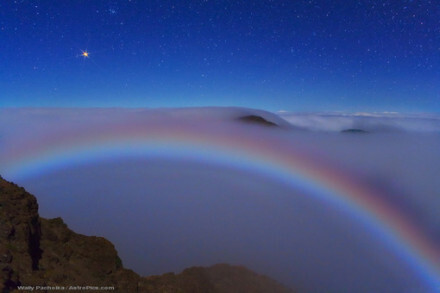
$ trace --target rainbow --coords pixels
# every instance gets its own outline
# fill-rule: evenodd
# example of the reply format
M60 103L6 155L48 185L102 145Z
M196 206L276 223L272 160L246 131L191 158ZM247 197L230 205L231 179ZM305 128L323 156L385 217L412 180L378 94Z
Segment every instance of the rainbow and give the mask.
M144 156L186 158L217 164L221 164L264 174L306 191L308 195L324 202L356 219L400 257L414 269L415 273L435 291L440 288L440 250L437 244L426 235L400 211L384 200L378 192L319 159L311 157L308 152L295 144L276 135L257 135L251 131L232 130L227 128L218 129L214 132L208 127L180 124L157 124L146 126L139 123L127 122L113 125L106 125L53 133L42 139L30 138L27 143L6 150L0 157L1 171L6 177L15 179L57 170L67 166L82 164L124 156Z

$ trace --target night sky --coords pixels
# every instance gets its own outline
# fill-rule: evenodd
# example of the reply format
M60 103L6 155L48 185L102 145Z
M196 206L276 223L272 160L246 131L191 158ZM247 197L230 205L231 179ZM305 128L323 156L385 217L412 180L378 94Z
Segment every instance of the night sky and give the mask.
M170 1L164 0L134 1L1 1L0 9L0 107L7 107L143 107L242 106L269 110L306 111L371 111L440 112L440 1L319 1L238 1ZM88 58L80 55L84 52L89 52Z

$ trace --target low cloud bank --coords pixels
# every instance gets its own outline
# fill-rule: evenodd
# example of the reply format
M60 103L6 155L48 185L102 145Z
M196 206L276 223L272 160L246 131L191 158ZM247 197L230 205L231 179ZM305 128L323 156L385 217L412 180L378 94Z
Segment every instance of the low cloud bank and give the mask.
M342 131L348 129L360 129L372 132L392 132L399 131L422 132L440 132L440 115L434 114L404 114L392 112L374 113L297 113L281 111L277 113L290 123L295 126L314 131Z

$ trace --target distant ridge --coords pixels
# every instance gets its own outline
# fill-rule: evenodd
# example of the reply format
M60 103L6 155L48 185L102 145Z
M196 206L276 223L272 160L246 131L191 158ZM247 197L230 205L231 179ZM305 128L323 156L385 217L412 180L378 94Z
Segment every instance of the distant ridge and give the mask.
M365 134L370 132L362 129L347 129L340 131L343 133L354 133Z
M272 126L277 126L279 125L275 123L267 120L260 116L256 115L248 115L240 117L239 116L238 120L248 123L251 123L260 125L274 127Z

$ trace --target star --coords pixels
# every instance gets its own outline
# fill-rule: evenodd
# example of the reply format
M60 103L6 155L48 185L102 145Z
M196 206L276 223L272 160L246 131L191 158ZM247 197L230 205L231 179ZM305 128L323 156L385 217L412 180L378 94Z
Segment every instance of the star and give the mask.
M81 56L83 56L85 58L89 58L89 53L86 49L84 52L83 50Z

